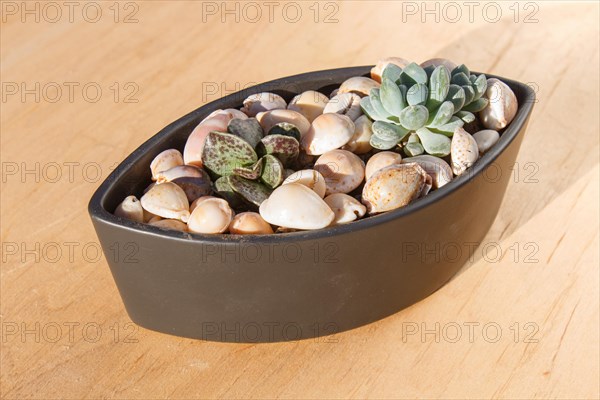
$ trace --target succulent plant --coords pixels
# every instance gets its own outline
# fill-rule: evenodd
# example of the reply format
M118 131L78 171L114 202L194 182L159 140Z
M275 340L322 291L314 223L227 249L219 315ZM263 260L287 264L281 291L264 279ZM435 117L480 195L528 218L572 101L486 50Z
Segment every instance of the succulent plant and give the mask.
M361 100L361 108L373 121L370 143L375 149L388 150L400 145L408 156L415 156L425 153L440 157L444 157L450 154L451 140L455 129L476 119L473 113L484 109L488 100L482 97L486 90L487 82L485 75L472 75L465 65L458 66L451 72L443 65L422 68L413 62L403 68L391 63L382 72L382 82L380 88L372 88L368 96Z
M202 159L204 166L216 178L215 185L215 191L230 202L235 208L242 208L246 206L256 207L269 196L272 190L281 185L285 177L285 167L296 160L300 151L300 146L298 138L300 134L298 128L290 123L281 123L274 126L265 137L260 124L253 117L245 120L233 118L228 124L228 133L213 131L208 134L203 150Z

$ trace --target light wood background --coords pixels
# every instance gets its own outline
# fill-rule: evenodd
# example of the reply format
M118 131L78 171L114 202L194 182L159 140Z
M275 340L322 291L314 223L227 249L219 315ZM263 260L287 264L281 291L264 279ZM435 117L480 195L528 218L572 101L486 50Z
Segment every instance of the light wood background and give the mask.
M442 3L427 3L434 14L424 15L421 2L368 1L320 2L278 3L269 22L268 5L259 1L262 17L242 3L226 3L233 15L208 15L222 2L162 1L103 2L98 22L95 8L75 1L71 23L67 6L61 6L61 15L45 2L1 2L1 147L2 169L1 214L2 256L1 281L1 398L113 398L128 399L175 398L599 398L599 139L599 3L547 2L479 4L470 17L468 6L458 1L461 17ZM286 343L252 345L211 343L167 336L130 325L104 258L95 256L99 246L86 210L89 197L115 164L168 123L203 104L241 87L300 72L371 63L390 54L418 61L441 55L472 67L533 84L539 98L500 213L484 243L491 245L447 285L424 301L377 323L326 338ZM303 14L295 24L297 7ZM503 17L494 23L499 7Z

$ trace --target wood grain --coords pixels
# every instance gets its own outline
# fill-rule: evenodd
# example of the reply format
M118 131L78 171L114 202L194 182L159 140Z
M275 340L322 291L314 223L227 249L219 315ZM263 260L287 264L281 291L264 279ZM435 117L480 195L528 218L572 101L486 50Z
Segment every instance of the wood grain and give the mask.
M598 3L535 3L532 10L520 2L518 19L508 3L499 3L503 18L495 23L478 7L470 23L466 6L458 2L463 17L455 23L434 16L410 11L421 2L370 2L316 3L320 13L315 23L313 2L296 2L303 15L298 23L287 22L280 10L270 22L265 4L260 3L263 15L252 23L253 13L227 17L203 15L203 8L220 2L142 1L116 3L120 12L116 23L113 2L99 3L103 13L98 23L84 20L79 2L71 23L66 8L56 22L49 8L38 23L33 16L12 13L21 2L3 2L0 36L2 98L0 115L2 172L1 209L2 260L0 292L2 327L0 389L1 398L186 398L599 398L599 142ZM537 88L539 98L501 210L484 243L489 245L446 286L422 302L381 321L351 331L314 340L262 345L222 344L170 337L130 325L104 258L95 254L99 247L86 210L89 197L114 166L150 136L185 113L240 87L305 71L373 63L387 54L420 61L438 55L461 61L473 68L531 83ZM31 9L47 7L47 3L27 2ZM325 17L334 10L336 22L325 23ZM92 90L98 87L103 91L96 102ZM122 21L134 11L135 23ZM67 94L70 83L75 87L73 99ZM523 22L533 10L536 21ZM56 85L63 90L57 101Z

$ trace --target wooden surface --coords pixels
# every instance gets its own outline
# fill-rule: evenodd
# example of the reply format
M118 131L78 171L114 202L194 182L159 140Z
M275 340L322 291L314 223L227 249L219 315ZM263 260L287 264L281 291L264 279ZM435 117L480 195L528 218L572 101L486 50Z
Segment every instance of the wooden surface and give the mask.
M128 399L173 398L599 398L599 187L599 90L598 3L520 3L518 16L510 3L497 3L503 18L494 24L495 9L479 4L469 21L469 7L458 2L462 16L455 24L456 12L437 5L442 17L422 14L421 3L351 1L331 6L320 2L316 23L313 2L297 2L303 17L293 24L294 10L279 2L269 22L268 6L259 2L263 15L253 22L257 12L238 4L240 22L233 15L209 15L221 2L153 1L101 3L102 15L94 24L95 10L76 2L71 23L66 5L60 17L44 3L28 2L34 14L23 14L22 2L3 2L1 33L1 147L2 169L1 214L2 256L1 281L1 398L115 398ZM117 163L165 125L201 105L240 87L305 71L371 63L388 54L419 61L438 55L468 64L474 70L487 71L530 83L538 90L538 101L501 210L483 245L489 245L446 286L422 302L376 323L321 339L265 345L221 344L171 337L131 326L104 258L96 255L99 246L85 207L92 193ZM103 93L95 100L98 86ZM235 1L226 6L235 11Z

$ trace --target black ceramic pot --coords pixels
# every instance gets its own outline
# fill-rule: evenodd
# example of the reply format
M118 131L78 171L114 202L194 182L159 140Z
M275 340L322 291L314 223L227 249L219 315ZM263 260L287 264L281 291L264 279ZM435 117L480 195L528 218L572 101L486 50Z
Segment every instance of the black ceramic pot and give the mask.
M111 214L126 195L135 194L139 197L150 180L149 162L160 152L169 148L183 149L186 139L196 125L214 109L237 108L249 94L267 91L278 93L289 101L293 95L313 88L327 94L349 77L368 74L370 66L312 72L271 81L225 97L201 107L166 127L127 157L96 191L89 204L89 212L129 317L142 327L179 336L216 341L239 342L268 342L300 339L326 335L354 328L388 316L428 296L447 282L475 253L498 213L535 99L534 92L526 85L504 78L499 78L512 88L519 101L518 113L497 144L464 175L404 208L348 224L321 230L262 236L210 235L188 234L124 220Z

